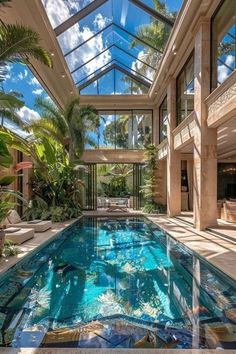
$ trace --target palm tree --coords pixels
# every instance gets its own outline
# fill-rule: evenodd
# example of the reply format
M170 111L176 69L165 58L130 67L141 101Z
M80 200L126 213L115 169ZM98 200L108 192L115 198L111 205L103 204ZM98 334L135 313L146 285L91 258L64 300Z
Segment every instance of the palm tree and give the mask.
M29 58L32 58L36 59L44 64L49 67L52 67L52 59L49 53L44 49L40 45L40 39L39 35L35 31L30 28L17 24L8 24L2 23L0 26L0 67L4 66L8 63L29 63Z
M87 131L96 131L99 125L98 111L93 106L89 106L80 107L80 98L78 97L68 103L63 110L61 110L48 100L39 98L36 102L37 107L41 110L41 114L42 118L36 121L29 123L27 127L28 131L39 131L46 135L51 136L67 148L69 155L69 159L72 163L76 158L79 159L82 155L86 143L91 143L91 139L86 134Z
M40 46L40 37L35 31L27 27L17 24L6 24L1 21L0 28L0 83L3 82L7 73L7 63L20 63L29 64L29 58L34 58L51 68L52 66L52 60L50 54ZM21 121L17 113L17 112L24 104L20 99L20 95L14 92L6 93L2 89L0 92L0 110L1 126L3 126L4 117L9 119L14 122L19 124ZM10 0L0 0L0 6L9 6Z
M152 67L156 67L162 57L161 52L163 52L171 30L171 27L167 25L159 20L152 18L149 25L144 25L139 27L136 35L138 37L131 42L131 47L133 48L143 43L137 38L139 38L151 46L152 47L147 47L144 51L142 59L148 64L152 66ZM167 17L174 19L176 17L176 13L168 11L165 3L160 0L153 0L155 10L163 14ZM144 64L140 66L140 63L135 63L136 70L146 76L149 76L148 69ZM155 50L154 48L158 48L160 51L160 53Z

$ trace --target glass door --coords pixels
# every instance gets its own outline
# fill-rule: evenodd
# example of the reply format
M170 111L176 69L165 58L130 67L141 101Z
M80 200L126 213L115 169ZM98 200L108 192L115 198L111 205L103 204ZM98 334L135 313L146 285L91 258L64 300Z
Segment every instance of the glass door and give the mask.
M97 165L95 164L87 164L86 167L85 171L83 173L84 188L83 203L83 209L86 210L96 210L97 208Z
M143 184L143 164L134 164L133 167L133 209L136 210L140 210L143 206L143 197L141 193L140 192L141 187Z

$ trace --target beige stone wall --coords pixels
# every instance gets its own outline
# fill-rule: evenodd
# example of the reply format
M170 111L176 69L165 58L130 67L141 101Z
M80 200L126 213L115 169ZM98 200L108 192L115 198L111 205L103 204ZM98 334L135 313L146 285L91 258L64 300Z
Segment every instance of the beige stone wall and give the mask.
M85 163L104 163L102 164L111 163L143 163L144 161L144 151L142 150L112 150L100 149L98 150L85 150L83 154L82 159Z

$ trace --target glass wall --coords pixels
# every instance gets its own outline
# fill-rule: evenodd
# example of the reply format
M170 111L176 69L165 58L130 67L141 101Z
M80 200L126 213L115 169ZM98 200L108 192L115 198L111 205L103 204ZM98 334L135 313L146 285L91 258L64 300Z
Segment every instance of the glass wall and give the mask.
M218 86L222 84L236 68L236 0L225 0L217 11L212 20L212 86L211 84L213 90Z
M116 94L114 95L135 94L147 94L150 86L146 86L139 81L135 80L130 76L125 74L119 70L113 69L106 73L98 79L94 81L80 90L80 94L85 95L111 95Z
M182 70L177 78L177 125L181 123L194 109L194 57L193 52L191 56L192 57L190 57Z
M96 133L92 132L87 132L87 142L86 149L95 149L93 148L102 149L142 149L148 144L152 143L152 110L119 110L115 111L99 111L100 121L100 125Z
M160 143L165 139L167 138L167 130L168 120L167 103L167 97L165 97L165 98L161 105L159 109L159 141Z

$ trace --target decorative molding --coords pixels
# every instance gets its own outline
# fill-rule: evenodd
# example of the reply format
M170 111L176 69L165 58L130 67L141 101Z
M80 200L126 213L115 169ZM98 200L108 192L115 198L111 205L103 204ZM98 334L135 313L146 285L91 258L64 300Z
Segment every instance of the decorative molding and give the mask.
M214 113L218 110L221 109L224 104L233 98L236 98L236 81L234 84L229 87L213 102L208 106L208 115L210 115Z

